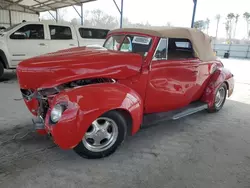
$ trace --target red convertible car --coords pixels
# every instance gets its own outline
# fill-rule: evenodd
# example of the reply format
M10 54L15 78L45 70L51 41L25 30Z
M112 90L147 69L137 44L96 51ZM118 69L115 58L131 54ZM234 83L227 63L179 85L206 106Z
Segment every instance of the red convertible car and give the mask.
M204 110L211 112L217 112L222 108L227 97L232 94L234 87L234 81L233 74L224 67L221 61L217 59L212 50L210 37L198 30L186 28L171 28L162 30L144 29L119 29L111 31L108 35L103 47L81 47L63 50L22 61L17 68L18 81L25 103L32 114L37 117L33 121L38 132L49 134L57 145L64 149L72 149L81 156L87 158L99 158L107 156L114 152L128 135L133 135L144 125L149 125L172 119L177 119Z

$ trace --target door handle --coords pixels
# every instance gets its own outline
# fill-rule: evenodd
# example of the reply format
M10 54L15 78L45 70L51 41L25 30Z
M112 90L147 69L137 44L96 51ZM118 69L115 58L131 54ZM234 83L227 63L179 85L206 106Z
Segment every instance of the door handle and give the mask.
M38 45L42 46L45 46L45 43L41 43Z
M75 44L70 44L70 46L75 46Z
M198 71L192 71L193 73L198 74L200 72Z

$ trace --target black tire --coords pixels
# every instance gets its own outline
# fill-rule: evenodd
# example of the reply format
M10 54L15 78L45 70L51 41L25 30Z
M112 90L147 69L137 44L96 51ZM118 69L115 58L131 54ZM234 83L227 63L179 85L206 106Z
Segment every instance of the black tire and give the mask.
M109 148L101 152L93 152L86 148L82 141L74 148L74 151L79 155L84 158L92 159L96 159L106 157L110 155L115 152L118 147L119 147L126 137L127 133L127 124L125 119L122 114L117 111L110 111L99 117L106 117L111 119L117 124L118 128L118 136L116 140L113 145Z
M1 61L0 62L0 80L3 76L4 72L4 67Z
M215 104L215 100L213 106L207 110L209 111L207 112L214 113L220 111L222 107L223 107L226 100L227 94L227 85L224 83L223 82L217 90L215 95L216 95L218 91L222 88L224 88L225 92L225 95L223 101L220 106L216 106Z

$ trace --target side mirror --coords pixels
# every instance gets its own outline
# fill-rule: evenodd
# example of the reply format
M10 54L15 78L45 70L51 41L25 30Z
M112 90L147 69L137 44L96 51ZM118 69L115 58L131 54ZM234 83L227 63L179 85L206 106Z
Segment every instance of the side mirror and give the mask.
M21 32L16 32L12 34L11 39L26 39L26 34Z

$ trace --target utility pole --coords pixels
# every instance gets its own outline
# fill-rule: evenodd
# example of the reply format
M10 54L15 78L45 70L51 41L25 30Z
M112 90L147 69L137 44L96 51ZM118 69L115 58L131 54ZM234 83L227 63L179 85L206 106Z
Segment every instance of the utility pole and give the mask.
M199 0L193 0L194 5L193 8L193 13L191 25L191 28L195 27L194 26L195 17L196 11L197 1Z
M118 12L119 10L120 16L120 28L122 28L123 24L123 0L121 0L121 4L120 9L116 2L116 0L113 0L114 3L117 8Z
M123 24L123 0L121 0L121 4L120 15L120 28L122 28Z

